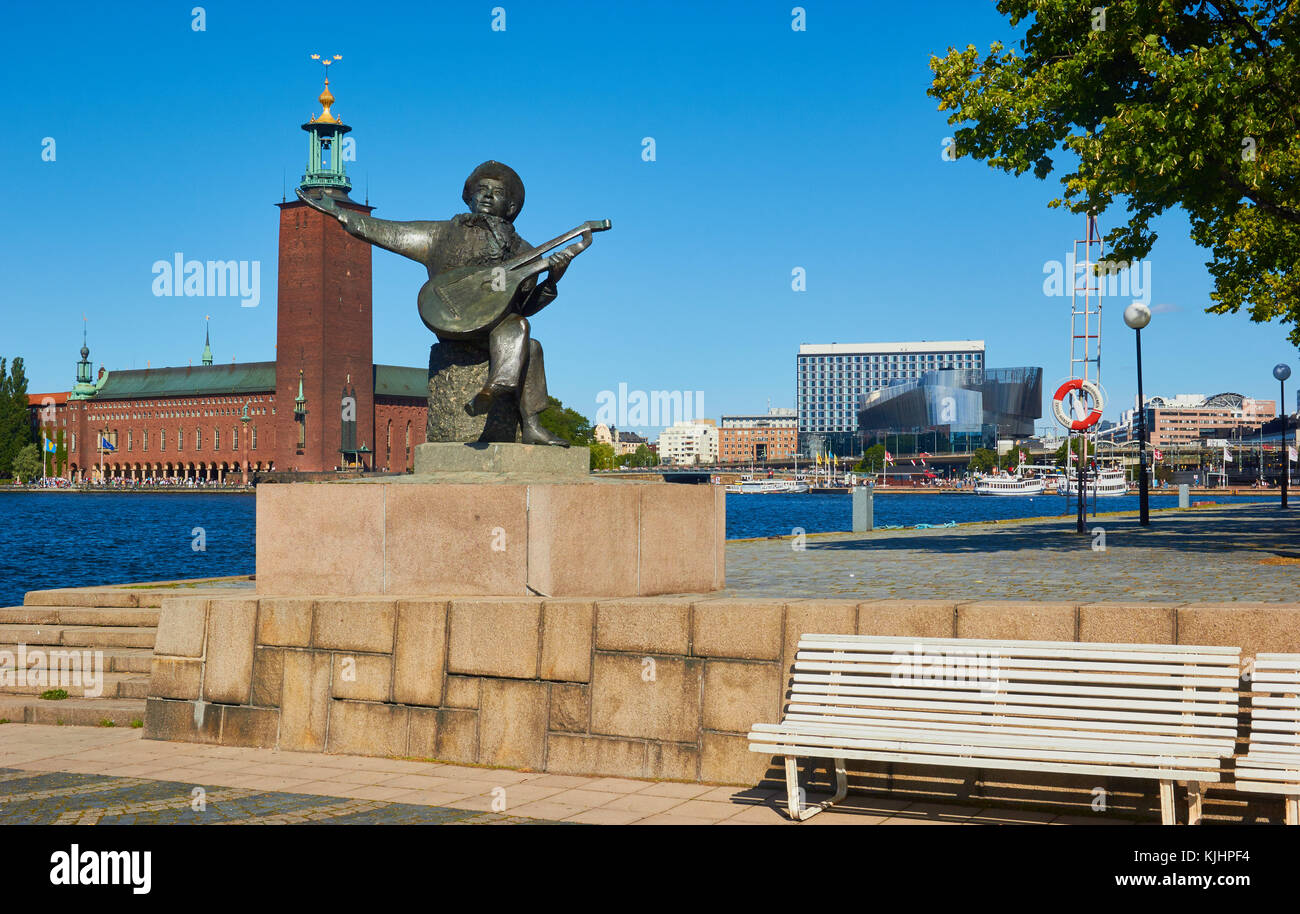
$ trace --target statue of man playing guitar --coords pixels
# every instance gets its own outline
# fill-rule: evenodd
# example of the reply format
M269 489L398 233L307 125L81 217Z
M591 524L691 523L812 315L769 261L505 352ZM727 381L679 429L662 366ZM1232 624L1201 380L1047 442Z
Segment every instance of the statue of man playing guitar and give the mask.
M500 162L488 161L476 167L464 183L462 198L470 210L445 221L389 221L340 207L327 193L316 199L298 190L299 197L312 207L337 219L351 235L426 265L430 279L420 293L420 316L441 341L457 340L487 349L489 361L487 381L464 407L471 416L487 413L496 398L513 393L518 400L521 440L527 444L569 446L567 442L543 428L537 417L549 404L541 345L531 336L529 318L557 298L556 286L574 256L591 243L591 232L609 228L609 223L589 223L536 249L521 238L512 226L524 203L524 185L515 171ZM547 251L580 234L583 241L545 257ZM539 282L536 277L544 271L547 277Z

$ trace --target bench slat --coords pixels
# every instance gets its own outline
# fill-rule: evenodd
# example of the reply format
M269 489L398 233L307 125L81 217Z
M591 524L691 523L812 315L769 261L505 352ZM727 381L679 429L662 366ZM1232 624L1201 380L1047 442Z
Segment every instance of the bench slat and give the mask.
M1102 723L1064 718L1056 720L1012 717L1002 715L941 719L936 720L932 715L858 714L852 710L830 709L817 706L793 705L788 709L785 721L811 721L822 720L853 726L884 726L887 722L908 723L919 729L952 730L967 730L973 727L994 727L1000 732L1036 733L1070 729L1090 732L1091 739L1108 740L1120 733L1124 738L1166 742L1172 739L1195 740L1202 739L1219 741L1227 737L1235 737L1235 727L1220 727L1176 728L1165 725L1158 727L1106 722Z
M1216 767L1177 769L1132 765L1104 764L1081 764L1073 762L1045 762L1022 759L977 759L959 756L923 755L899 751L886 752L836 748L828 753L826 747L804 747L772 743L754 743L753 750L764 754L820 758L832 757L857 760L891 762L929 766L992 768L1003 770L1033 771L1066 774L1104 775L1167 780L1184 780L1195 774L1195 780L1212 783L1220 780L1220 773Z
M795 694L817 695L837 703L853 703L854 699L868 699L873 698L916 702L913 706L923 706L931 701L958 707L963 701L986 705L1022 705L1123 710L1131 708L1153 711L1165 710L1171 713L1202 712L1237 714L1235 696L1224 693L1220 701L1194 700L1138 700L1135 696L1119 698L1093 697L1086 695L1051 695L1029 692L1011 692L999 693L973 689L968 691L905 689L877 687L848 686L802 682Z

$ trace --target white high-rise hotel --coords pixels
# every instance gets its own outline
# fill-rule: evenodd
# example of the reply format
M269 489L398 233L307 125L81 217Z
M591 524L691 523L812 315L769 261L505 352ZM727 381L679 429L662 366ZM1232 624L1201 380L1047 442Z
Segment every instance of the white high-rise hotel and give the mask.
M804 455L827 448L839 456L857 453L860 447L857 437L857 409L860 396L899 381L919 378L923 372L947 368L983 369L985 365L985 344L983 340L842 344L802 344L798 349L796 372L796 401L799 419L799 449Z

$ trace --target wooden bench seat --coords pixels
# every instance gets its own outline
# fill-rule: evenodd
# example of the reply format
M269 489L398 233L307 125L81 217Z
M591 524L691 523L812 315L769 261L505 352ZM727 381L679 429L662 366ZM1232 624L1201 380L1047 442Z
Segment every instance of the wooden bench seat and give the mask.
M1261 654L1256 656L1248 690L1255 693L1250 713L1250 734L1247 754L1236 762L1235 787L1240 791L1283 795L1285 799L1285 822L1291 825L1300 825L1300 654Z
M750 751L785 757L789 812L801 821L841 800L847 794L846 760L1141 778L1159 781L1163 823L1174 824L1174 783L1188 783L1193 823L1200 820L1200 783L1219 781L1224 760L1232 757L1236 735L1240 649L1201 646L885 637L805 634L799 641L786 714L780 724L756 723L749 734ZM803 805L797 781L798 758L820 758L834 761L837 791L829 801Z

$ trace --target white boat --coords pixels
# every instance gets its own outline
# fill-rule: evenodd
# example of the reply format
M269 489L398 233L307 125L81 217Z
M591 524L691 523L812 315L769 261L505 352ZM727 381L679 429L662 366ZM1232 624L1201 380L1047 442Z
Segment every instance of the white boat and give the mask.
M800 494L809 492L808 484L797 481L776 479L756 480L749 476L743 476L738 483L725 486L728 494Z
M1118 460L1100 466L1099 470L1090 470L1086 482L1086 497L1109 497L1128 495L1128 486L1124 471ZM1078 491L1077 463L1066 477L1063 491L1067 495L1076 495Z
M979 495L1008 496L1031 496L1043 494L1045 486L1044 480L1040 477L1023 475L1019 470L1013 473L980 474L975 481L974 494Z

